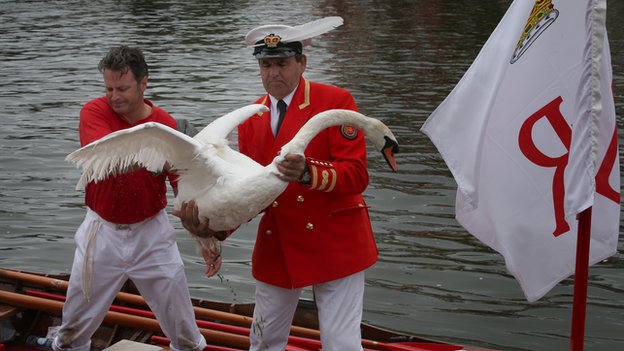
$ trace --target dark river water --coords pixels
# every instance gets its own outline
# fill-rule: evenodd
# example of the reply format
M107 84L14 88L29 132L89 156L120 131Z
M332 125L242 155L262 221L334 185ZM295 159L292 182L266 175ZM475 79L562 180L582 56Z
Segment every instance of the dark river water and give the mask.
M308 79L349 88L363 113L383 120L393 129L401 144L398 174L389 173L382 158L371 150L369 160L371 183L365 194L369 204L381 260L367 272L364 319L375 324L423 336L507 350L569 350L573 280L566 279L535 304L527 304L516 281L506 271L503 258L467 233L454 219L455 182L431 141L419 131L423 122L458 82L510 5L510 0L342 0L262 1L240 0L220 1L10 1L0 1L0 266L51 273L69 272L74 248L73 235L84 214L83 193L74 189L80 172L64 161L65 156L78 147L77 132L78 112L84 102L104 92L96 64L109 47L123 43L142 46L152 69L146 96L175 116L201 126L234 109L251 102L263 93L256 64L242 40L247 31L258 25L279 22L294 25L334 14L344 17L346 25L317 39L308 50ZM250 273L250 259L257 221L245 225L224 243L224 263L220 277L206 278L192 242L175 217L171 219L179 231L178 239L193 296L232 302L253 302L254 283ZM624 239L620 239L618 255L590 268L585 350L622 350L624 345ZM618 125L622 126L624 80L624 1L608 0L608 27L612 53Z

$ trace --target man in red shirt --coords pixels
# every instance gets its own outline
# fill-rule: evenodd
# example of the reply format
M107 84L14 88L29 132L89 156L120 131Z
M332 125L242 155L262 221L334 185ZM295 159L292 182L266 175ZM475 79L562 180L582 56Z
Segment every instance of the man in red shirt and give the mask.
M365 141L362 133L349 125L327 128L314 138L305 151L306 157L290 154L278 166L282 179L290 182L287 188L264 213L260 222L252 259L252 273L257 282L250 350L284 351L297 302L304 287L312 286L318 311L323 350L344 351L362 351L360 328L365 280L364 271L376 262L378 254L365 201L362 195L368 184ZM247 44L254 47L253 55L258 61L262 81L267 94L256 101L269 107L271 111L252 117L238 127L239 150L263 165L270 164L281 148L308 120L320 112L331 109L357 109L354 99L348 91L337 87L308 81L303 76L308 60L302 52L303 46L309 43L309 37L304 36L294 41L281 40L292 34L292 27L281 25L270 25L254 28L246 36ZM331 22L337 18L326 18Z
M183 264L175 240L175 232L166 215L166 179L176 191L175 175L165 172L155 175L142 167L131 172L110 177L102 181L89 183L86 188L87 215L75 234L76 248L61 325L53 343L53 350L90 351L91 337L103 320L108 308L127 279L131 279L155 314L164 333L171 341L171 350L194 351L203 350L207 343L196 325ZM90 101L81 109L79 130L81 147L113 132L147 122L157 122L176 129L176 120L165 111L143 97L148 78L148 67L140 49L125 46L113 47L100 62L98 68L103 74L106 95Z

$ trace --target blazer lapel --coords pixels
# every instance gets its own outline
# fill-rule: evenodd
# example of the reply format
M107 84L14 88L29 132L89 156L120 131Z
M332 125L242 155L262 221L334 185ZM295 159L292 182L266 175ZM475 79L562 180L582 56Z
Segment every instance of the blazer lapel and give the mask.
M310 100L310 83L302 77L295 93L288 108L280 129L276 138L276 144L280 147L292 139L297 132L307 121L311 117L312 110Z

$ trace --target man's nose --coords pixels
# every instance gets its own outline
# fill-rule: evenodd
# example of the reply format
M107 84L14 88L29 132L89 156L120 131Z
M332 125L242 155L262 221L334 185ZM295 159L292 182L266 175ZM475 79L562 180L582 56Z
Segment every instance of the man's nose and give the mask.
M273 77L274 76L279 76L280 70L280 68L276 66L271 66L269 69L269 75Z

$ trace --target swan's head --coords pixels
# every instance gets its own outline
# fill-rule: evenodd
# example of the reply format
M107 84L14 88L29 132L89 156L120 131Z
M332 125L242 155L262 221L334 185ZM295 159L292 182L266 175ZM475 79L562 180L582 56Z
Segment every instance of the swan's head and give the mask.
M396 172L398 171L396 160L394 154L399 152L399 147L398 143L395 139L391 139L395 136L389 137L391 136L384 136L385 140L385 143L381 150L382 153L386 161L393 171Z
M362 126L366 136L371 142L377 151L380 151L388 164L393 171L397 172L398 168L394 155L399 152L399 145L392 131L382 122L376 119L367 117L369 122Z
M310 141L314 137L322 130L331 126L346 125L354 126L362 130L370 143L374 146L376 150L380 151L393 171L397 172L397 165L394 154L399 152L398 142L390 129L382 122L374 118L368 117L356 111L344 109L331 109L319 113L309 120L299 131L292 140L284 145L281 150L281 155L285 155L289 153L302 154Z

